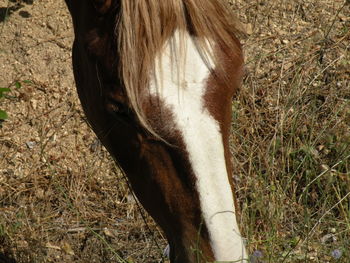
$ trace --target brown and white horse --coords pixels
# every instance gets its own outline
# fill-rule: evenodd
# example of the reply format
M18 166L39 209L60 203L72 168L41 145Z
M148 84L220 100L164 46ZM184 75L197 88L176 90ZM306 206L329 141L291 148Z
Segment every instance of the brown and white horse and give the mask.
M73 19L75 38L73 49L73 67L78 93L88 120L97 135L127 176L139 200L165 233L170 246L170 261L179 263L216 261L247 262L247 256L237 223L229 149L228 145L231 115L231 100L241 81L243 61L241 47L234 34L233 18L222 0L65 0Z

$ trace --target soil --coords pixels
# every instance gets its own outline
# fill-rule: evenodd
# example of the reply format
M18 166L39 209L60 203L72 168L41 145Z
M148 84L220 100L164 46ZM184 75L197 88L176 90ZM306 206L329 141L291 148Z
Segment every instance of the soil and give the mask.
M132 262L134 255L144 262L150 261L154 262L162 257L162 250L158 247L165 247L165 241L153 222L146 215L146 225L139 208L127 186L123 177L88 126L78 100L73 79L71 61L71 47L73 39L72 23L64 1L47 0L43 1L14 1L0 0L0 87L8 87L12 90L1 102L1 109L6 110L9 117L3 124L0 133L0 253L0 263L14 257L18 262L116 262L119 256Z
M246 57L246 72L242 90L233 104L232 149L237 194L241 212L240 223L243 235L248 238L248 247L256 262L339 262L349 262L350 234L349 230L350 154L350 10L349 1L327 0L286 1L282 0L230 0L243 24L246 35L240 36ZM30 263L35 262L166 262L162 255L167 242L161 232L134 199L125 179L89 128L76 94L71 65L71 48L73 37L71 20L63 0L0 0L0 87L12 89L0 101L0 110L5 110L9 116L0 129L0 262Z

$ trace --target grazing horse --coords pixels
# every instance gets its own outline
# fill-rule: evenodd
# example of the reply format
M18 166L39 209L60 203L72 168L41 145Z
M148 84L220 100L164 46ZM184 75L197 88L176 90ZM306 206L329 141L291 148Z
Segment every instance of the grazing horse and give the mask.
M225 261L234 262L247 262L247 256L236 218L235 203L229 147L229 140L231 113L231 99L241 83L243 63L241 47L235 35L236 30L228 6L221 0L65 0L71 14L74 26L73 63L74 74L79 97L88 120L93 130L127 176L138 199L163 230L170 245L170 262L178 263Z

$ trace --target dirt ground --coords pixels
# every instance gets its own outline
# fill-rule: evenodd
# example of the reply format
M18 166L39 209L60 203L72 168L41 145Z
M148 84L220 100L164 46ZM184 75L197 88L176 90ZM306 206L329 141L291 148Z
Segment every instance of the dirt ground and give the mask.
M350 262L350 206L349 202L350 184L350 54L350 20L349 1L329 0L288 1L237 0L231 1L243 24L247 35L242 37L246 59L246 74L242 90L234 104L232 147L237 193L242 212L241 225L255 262ZM0 86L12 89L0 102L0 110L6 110L9 116L0 129L0 262L157 262L161 260L166 241L157 227L133 198L125 179L87 125L75 91L71 62L71 46L73 38L71 21L63 0L0 0Z
M7 255L12 255L20 262L115 262L116 257L133 258L135 254L152 261L152 254L157 258L161 258L159 246L163 248L165 242L151 222L146 226L123 178L86 124L75 90L71 64L72 27L70 17L63 1L46 0L42 1L26 1L20 2L1 0L0 51L1 70L0 87L10 87L12 91L9 98L2 102L1 107L6 109L9 117L0 132L0 251ZM7 188L11 185L15 187L14 192ZM22 88L16 88L16 83L21 83Z

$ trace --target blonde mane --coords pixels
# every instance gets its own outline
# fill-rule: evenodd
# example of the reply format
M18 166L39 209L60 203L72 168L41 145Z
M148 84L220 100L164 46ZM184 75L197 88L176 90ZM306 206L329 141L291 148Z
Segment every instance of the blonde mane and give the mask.
M166 41L171 38L175 31L186 32L195 37L198 49L203 56L211 59L217 68L218 62L210 51L213 50L208 43L207 39L214 40L215 44L223 45L227 49L234 55L239 48L234 36L236 29L234 25L235 20L226 1L222 0L121 0L121 8L116 29L116 34L118 38L118 46L120 58L120 74L124 84L130 106L134 111L141 125L149 132L159 138L150 125L142 109L142 105L145 91L149 85L149 81L155 66L156 55L162 50Z

